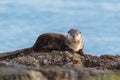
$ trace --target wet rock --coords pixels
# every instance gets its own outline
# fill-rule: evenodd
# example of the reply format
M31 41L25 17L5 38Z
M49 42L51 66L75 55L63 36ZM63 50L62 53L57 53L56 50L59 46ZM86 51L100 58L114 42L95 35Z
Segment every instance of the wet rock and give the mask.
M39 67L39 61L33 57L29 55L28 56L24 56L12 59L13 60L7 61L12 64L17 64L15 63L19 64L22 64L28 66Z
M0 80L48 80L44 77L43 76L40 72L32 70L28 70L17 67L11 68L13 67L0 67Z
M110 65L108 68L109 70L118 71L120 72L120 63L118 64Z
M74 67L79 68L83 66L81 59L81 56L78 54L77 53L73 54L70 53L66 51L65 52L59 51L53 51L49 52L43 52L35 53L31 53L31 55L22 56L14 58L10 60L4 60L10 63L14 63L21 64L28 66L38 67L47 65L47 66L51 65L58 66L70 67Z
M117 56L109 55L103 55L99 57L98 56L86 55L86 58L84 58L83 62L85 66L86 67L90 67L100 69L108 69L112 70L113 69L120 70L120 65L119 67L120 63L120 56L115 55Z
M106 71L92 69L88 68L90 69L84 68L79 69L67 68L53 67L47 67L41 70L44 76L46 76L48 79L53 80L93 80L94 79L103 77L104 74L104 76L107 75L105 76L110 75L110 72Z
M37 68L21 66L17 65L12 65L8 63L6 64L7 63L2 63L2 66L1 66L0 67L0 80L97 80L101 79L104 80L104 78L110 77L112 75L113 77L117 77L119 75L114 75L113 72L109 71L99 70L88 68L83 68L79 69L75 68L66 68L53 66L45 67L41 67ZM111 80L113 79L108 79ZM0 62L0 66L1 64Z

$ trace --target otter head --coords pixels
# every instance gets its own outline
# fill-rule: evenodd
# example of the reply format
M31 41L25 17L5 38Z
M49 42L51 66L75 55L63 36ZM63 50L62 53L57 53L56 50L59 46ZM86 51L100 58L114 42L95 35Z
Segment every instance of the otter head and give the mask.
M67 37L68 40L73 42L77 42L81 40L82 36L81 37L81 32L78 30L74 29L70 29L68 32Z

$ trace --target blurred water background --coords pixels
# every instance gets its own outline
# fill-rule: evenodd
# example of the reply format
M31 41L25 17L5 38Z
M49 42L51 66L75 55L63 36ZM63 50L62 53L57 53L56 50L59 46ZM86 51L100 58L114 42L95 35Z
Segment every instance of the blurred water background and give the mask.
M0 52L3 52L12 51L32 46L39 35L46 32L54 32L66 34L69 29L72 28L78 29L82 32L84 45L85 45L84 52L87 53L95 55L110 54L120 54L120 1L118 0L1 0L0 3Z

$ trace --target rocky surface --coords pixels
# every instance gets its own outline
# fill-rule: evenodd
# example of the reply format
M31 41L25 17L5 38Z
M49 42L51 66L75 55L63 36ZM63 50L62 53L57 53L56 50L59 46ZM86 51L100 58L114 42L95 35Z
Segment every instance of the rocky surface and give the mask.
M79 55L75 53L76 54L72 54L67 51L64 52L60 51L53 51L49 52L40 52L38 53L34 52L36 53L31 53L27 55L22 55L18 56L15 58L11 59L7 58L4 60L2 61L8 62L12 64L17 64L15 63L20 64L22 64L28 66L36 67L45 66L58 66L62 67L60 66L65 67L74 67L79 68L83 66L83 64L81 60L82 56Z
M84 61L84 62L85 67L92 67L98 69L104 69L113 70L120 71L120 56L118 55L115 56L111 55L103 55L99 57L90 55L86 55L86 57Z
M120 80L120 56L107 55L103 55L99 57L86 54L85 57L82 56L76 53L72 54L67 51L61 52L63 51L52 51L48 52L32 52L28 54L21 53L21 55L14 57L15 58L9 57L4 58L6 59L0 60L0 80Z
M10 67L6 66L8 67L0 67L0 80L47 80L41 73L37 71L24 69L25 68L16 67L12 68L14 67Z
M119 80L119 74L112 74L114 73L110 71L98 70L90 68L79 68L81 69L72 68L58 67L54 66L40 67L39 68L33 67L28 67L20 65L11 64L4 62L5 63L1 62L0 65L0 80L107 80L105 79L109 77L110 79L108 80L115 80L113 79ZM115 77L117 78L114 78Z

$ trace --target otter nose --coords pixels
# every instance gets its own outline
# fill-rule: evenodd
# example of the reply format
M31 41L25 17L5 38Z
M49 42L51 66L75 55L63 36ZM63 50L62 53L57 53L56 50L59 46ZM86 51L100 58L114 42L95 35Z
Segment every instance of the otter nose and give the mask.
M73 35L73 38L75 38L75 35Z

